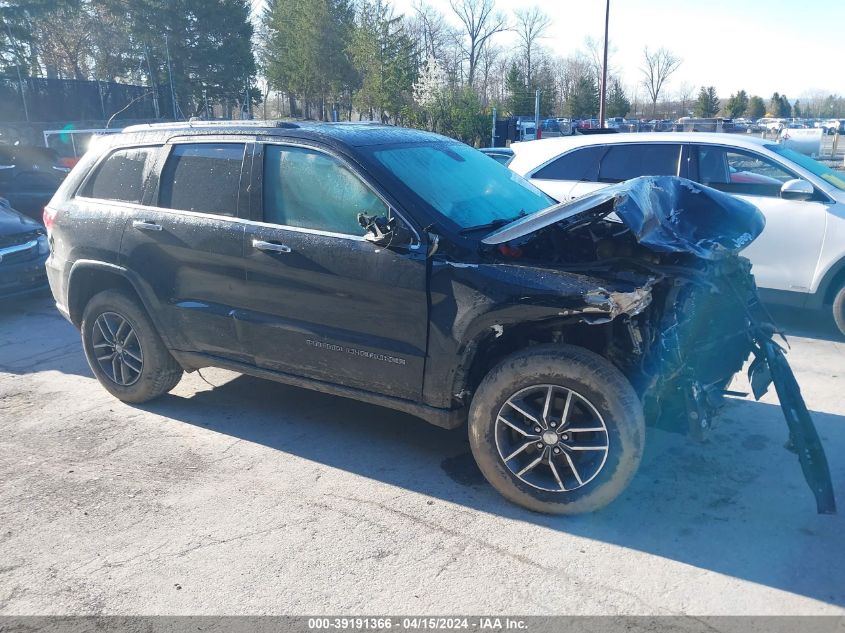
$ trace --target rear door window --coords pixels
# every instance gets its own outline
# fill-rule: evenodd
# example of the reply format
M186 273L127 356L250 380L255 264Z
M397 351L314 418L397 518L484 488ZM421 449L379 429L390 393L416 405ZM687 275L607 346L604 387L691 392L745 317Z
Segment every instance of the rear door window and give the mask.
M643 176L677 176L681 146L676 144L632 144L630 145L610 145L606 154L601 161L598 180L604 183L616 183Z
M87 181L81 191L80 195L91 198L136 203L140 203L143 197L144 187L160 146L148 146L114 150L104 161L99 164L94 173Z
M162 171L159 188L159 207L195 211L227 216L237 216L242 166L246 147L244 143L198 143L174 145Z
M281 225L318 230L335 233L360 236L365 232L358 222L357 217L360 212L376 216L387 216L389 212L386 204L354 173L339 160L322 152L307 148L275 145L267 145L264 150L263 201L265 222Z
M534 173L532 178L546 180L558 180L588 182L596 182L598 178L599 164L607 149L605 145L596 145L578 149L563 155L544 166Z

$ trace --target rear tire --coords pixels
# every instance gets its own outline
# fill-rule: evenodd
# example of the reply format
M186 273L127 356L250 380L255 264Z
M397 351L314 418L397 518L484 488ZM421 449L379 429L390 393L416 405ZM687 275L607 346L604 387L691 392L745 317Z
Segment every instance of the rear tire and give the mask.
M173 389L181 379L183 370L166 348L144 308L135 298L121 290L111 289L96 294L86 305L83 315L81 333L83 346L88 363L101 385L119 400L131 403L142 403L156 398Z
M834 321L840 332L845 337L845 286L843 286L835 296L832 306L832 309Z
M570 345L543 345L530 348L508 357L491 370L477 389L469 412L469 439L476 462L489 483L507 499L533 511L556 514L578 514L594 511L610 503L627 487L639 466L644 448L645 426L642 405L630 383L618 369L602 357L588 350Z

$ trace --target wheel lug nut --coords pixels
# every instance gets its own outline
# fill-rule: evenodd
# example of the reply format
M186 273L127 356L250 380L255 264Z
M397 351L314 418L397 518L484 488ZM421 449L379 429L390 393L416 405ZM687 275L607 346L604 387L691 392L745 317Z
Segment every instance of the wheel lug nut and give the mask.
M550 427L553 428L555 428L557 426L557 422L553 421L550 422Z
M537 426L534 427L534 432L537 433L541 432L541 427Z
M542 449L544 445L543 444L542 442L538 442L536 445L536 446L538 449Z
M569 435L564 433L561 437L563 440L567 440L569 439Z
M562 450L558 447L555 447L553 450L554 454L559 454L561 451Z

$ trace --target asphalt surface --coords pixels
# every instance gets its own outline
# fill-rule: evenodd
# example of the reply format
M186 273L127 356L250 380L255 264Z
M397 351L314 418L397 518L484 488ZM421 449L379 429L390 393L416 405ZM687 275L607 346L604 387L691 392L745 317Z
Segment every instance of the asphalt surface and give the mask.
M730 402L708 444L695 444L680 436L651 431L643 467L628 491L609 508L592 515L573 518L538 516L508 504L485 483L471 461L464 432L440 430L414 418L383 409L212 369L187 376L171 395L145 406L128 406L113 399L95 382L82 354L76 331L56 313L47 297L0 305L0 614L710 614L845 614L845 345L831 329L787 313L779 316L792 334L790 358L826 447L842 515L818 516L795 457L783 449L787 431L774 396Z

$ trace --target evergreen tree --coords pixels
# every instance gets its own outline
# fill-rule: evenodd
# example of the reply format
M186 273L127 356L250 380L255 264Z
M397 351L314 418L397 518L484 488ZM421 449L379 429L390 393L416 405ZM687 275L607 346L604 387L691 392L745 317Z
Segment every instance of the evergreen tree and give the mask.
M228 107L246 102L248 90L250 101L258 97L251 88L256 72L256 63L252 48L253 27L249 19L249 2L244 0L127 0L113 3L117 10L123 10L130 25L130 42L138 67L145 70L153 84L168 86L172 77L178 112L173 115L182 118L204 112L206 100L223 102ZM159 96L164 114L170 112L172 100L168 92Z
M610 84L606 99L606 112L608 117L623 117L631 110L631 104L625 94L624 88L618 79L614 78Z
M365 0L361 5L350 50L354 67L359 76L360 86L353 100L360 113L365 113L371 118L375 115L384 122L401 120L401 112L412 103L413 88L417 78L414 42L405 29L402 18L394 16L392 8L382 0Z
M775 92L772 96L769 103L768 109L768 113L771 117L778 118L785 116L783 113L783 102L779 93Z
M786 95L781 95L780 100L780 110L781 114L778 116L787 118L792 116L792 108L791 104Z
M707 118L714 117L718 112L720 108L720 102L714 86L708 87L701 87L695 106L694 110L697 117Z
M506 89L508 93L507 109L512 116L528 115L534 111L533 97L529 92L522 75L516 63L512 63L506 78Z
M726 104L725 109L726 113L729 118L736 118L745 113L749 106L749 99L745 90L741 90L736 93L731 95Z
M588 118L597 116L599 108L599 93L598 88L594 79L591 75L585 75L578 78L573 87L568 102L568 106L572 117L577 118Z
M757 119L763 117L766 111L765 104L762 98L758 96L753 96L749 99L749 103L745 115L752 119Z
M341 95L350 92L354 74L348 52L355 28L353 7L350 0L276 0L266 18L267 42L264 56L268 81L274 88L287 92L291 100L291 112L296 113L294 97L298 96L305 104L305 117L312 117L312 105L317 105L316 117L327 118L328 103L340 100Z

